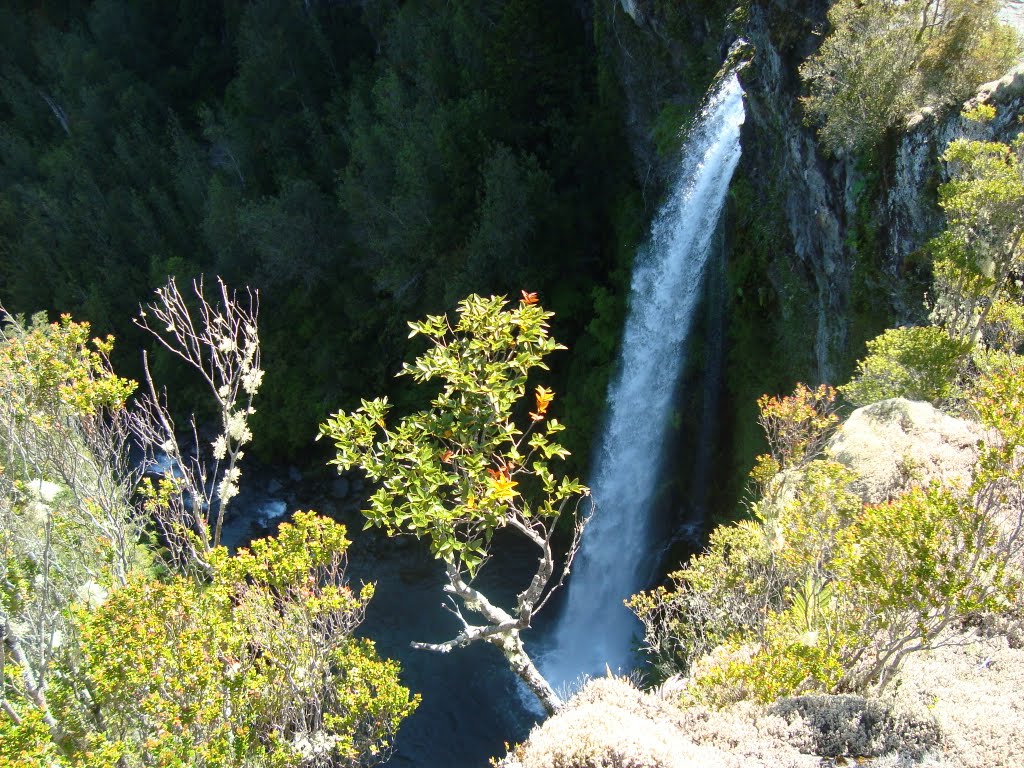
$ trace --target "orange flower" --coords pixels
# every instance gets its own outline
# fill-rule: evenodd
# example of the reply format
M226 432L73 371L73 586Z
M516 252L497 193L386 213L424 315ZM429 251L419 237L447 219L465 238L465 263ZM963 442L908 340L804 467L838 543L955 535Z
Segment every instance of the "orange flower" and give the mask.
M538 385L535 392L536 407L536 411L529 414L534 421L538 421L542 419L554 397L554 392Z
M523 290L521 291L522 297L522 303L529 305L538 303L538 294L535 292L528 292Z

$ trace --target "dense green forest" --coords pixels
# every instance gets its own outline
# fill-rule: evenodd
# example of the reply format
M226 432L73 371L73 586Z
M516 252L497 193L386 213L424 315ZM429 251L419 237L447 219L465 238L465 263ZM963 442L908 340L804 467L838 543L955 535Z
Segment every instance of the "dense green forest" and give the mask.
M353 402L360 392L385 390L406 350L404 319L447 309L468 292L517 294L521 287L540 292L559 317L561 337L576 342L595 319L622 311L609 290L621 252L615 244L640 222L623 131L619 85L600 53L600 20L586 4L533 0L495 1L130 3L103 1L5 4L0 20L0 295L11 312L69 312L120 338L117 369L135 376L141 339L129 322L139 303L168 276L217 275L261 291L267 381L254 450L269 458L293 457L308 446L328 407ZM585 341L578 357L581 380L611 359L615 321ZM580 385L580 397L603 398L603 386ZM184 379L173 369L159 371L175 386Z

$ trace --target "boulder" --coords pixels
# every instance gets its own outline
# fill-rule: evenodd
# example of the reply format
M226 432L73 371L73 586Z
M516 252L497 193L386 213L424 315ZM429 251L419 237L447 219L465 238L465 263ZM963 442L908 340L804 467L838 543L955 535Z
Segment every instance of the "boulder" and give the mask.
M868 503L878 503L893 498L913 484L926 484L935 479L947 484L968 485L972 479L973 468L977 459L979 441L992 438L980 424L948 415L927 403L895 398L866 406L854 411L829 442L826 452L859 475L851 488Z

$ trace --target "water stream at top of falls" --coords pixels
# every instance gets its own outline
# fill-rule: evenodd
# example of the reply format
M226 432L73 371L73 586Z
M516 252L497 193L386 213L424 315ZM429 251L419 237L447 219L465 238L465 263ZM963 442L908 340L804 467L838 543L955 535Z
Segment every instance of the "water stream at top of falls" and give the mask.
M705 268L730 181L740 157L740 127L744 119L743 94L735 73L717 82L683 145L679 173L670 196L653 221L650 240L636 255L627 317L616 375L609 388L607 411L592 470L593 514L569 578L565 604L541 664L552 684L565 687L584 675L630 669L639 623L623 605L623 599L648 586L653 576L651 514L662 477L664 447L684 359L685 346L702 292Z

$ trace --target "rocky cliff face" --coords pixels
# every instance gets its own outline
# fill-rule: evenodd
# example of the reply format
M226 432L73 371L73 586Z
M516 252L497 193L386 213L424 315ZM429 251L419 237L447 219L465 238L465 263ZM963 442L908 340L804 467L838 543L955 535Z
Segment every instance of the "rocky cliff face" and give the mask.
M813 346L813 368L804 375L816 380L834 382L859 352L865 333L855 327L858 312L887 312L891 323L912 322L922 314L918 289L899 290L907 282L908 260L943 224L936 202L936 187L946 179L939 158L950 140L961 135L1009 140L1020 128L1017 118L1024 107L1024 75L1019 72L981 87L977 99L997 105L1000 117L984 129L959 118L960 106L919 114L910 119L906 132L886 146L869 163L844 156L827 156L819 145L814 130L803 124L798 67L817 48L826 29L827 2L797 3L792 0L754 0L742 31L753 47L752 64L740 75L747 93L748 113L743 135L744 157L741 172L757 192L756 198L775 202L775 210L766 210L764 216L778 216L785 239L773 245L774 256L766 266L782 315L794 314L793 302L807 304L812 324L805 323L806 342ZM859 287L885 293L880 303L876 294L867 308L857 294L858 278L868 283ZM795 276L796 285L784 285L778 276L786 272Z
M880 219L886 223L887 237L882 241L885 267L894 275L907 255L915 251L943 225L941 215L935 204L935 189L946 177L939 158L950 141L961 136L987 140L1009 141L1021 131L1020 117L1024 112L1024 66L1009 73L1002 79L980 86L977 95L964 106L972 106L982 101L997 108L997 118L985 127L959 117L959 110L925 111L912 117L907 131L899 140L895 150L891 173L885 192L876 209Z
M999 106L999 117L991 127L968 125L959 117L960 105L914 116L903 135L893 137L869 160L825 153L813 127L804 124L799 68L827 33L828 0L754 0L729 16L728 3L694 0L673 4L651 0L614 0L607 12L608 40L613 41L629 116L631 143L648 206L653 206L671 173L672 155L664 150L665 124L691 113L727 49L738 37L748 41L749 63L742 71L747 113L742 136L743 152L724 226L728 287L729 346L724 377L729 394L721 400L722 431L734 445L722 447L719 487L727 489L711 507L730 509L753 456L761 450L753 409L758 394L789 391L796 381L840 383L847 378L866 341L892 325L922 322L927 314L921 298L929 276L920 248L943 227L935 190L945 179L940 157L949 140L965 133L1008 140L1020 127L1017 117L1024 112L1024 74L1018 73L983 87L978 97Z
M779 299L779 310L784 316L807 311L813 322L804 328L807 343L813 350L814 370L807 372L820 381L835 380L836 361L847 349L852 266L846 235L855 204L856 174L847 160L824 157L812 130L803 125L798 99L800 84L797 67L817 47L819 30L827 8L827 4L763 1L751 4L744 32L753 49L751 64L740 75L747 94L747 115L742 140L744 151L741 172L755 189L757 199L773 202L776 210L765 210L762 215L779 217L786 238L770 246L773 253L766 275ZM783 284L781 275L787 273L796 278L797 286Z

